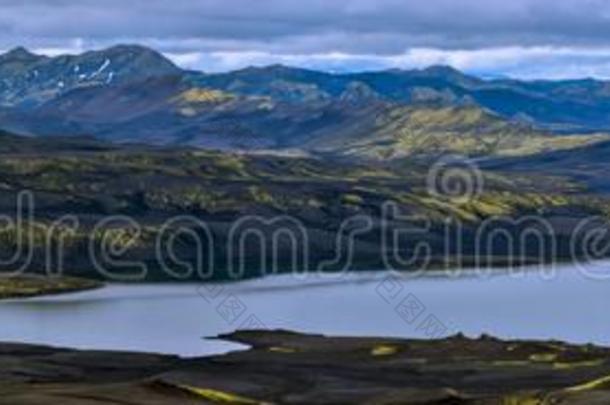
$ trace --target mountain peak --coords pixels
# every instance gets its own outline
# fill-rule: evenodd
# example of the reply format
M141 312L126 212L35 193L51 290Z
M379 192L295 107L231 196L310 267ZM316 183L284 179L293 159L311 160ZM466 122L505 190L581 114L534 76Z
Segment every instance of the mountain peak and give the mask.
M429 67L422 70L418 71L419 74L430 77L448 79L455 82L459 83L463 85L474 85L479 84L481 80L475 77L469 75L451 66L447 65L433 65Z
M270 64L272 65L253 66L249 66L245 68L235 71L236 73L258 74L290 75L301 74L314 74L318 75L325 74L322 72L299 67L288 66L283 64Z
M152 49L139 45L123 44L96 51L92 51L81 55L81 58L86 57L101 57L113 61L117 61L131 65L131 69L140 70L144 73L149 73L154 76L163 75L179 74L182 70L162 54Z
M423 69L423 72L430 73L430 74L447 75L452 75L457 74L462 75L464 74L460 71L449 65L433 65Z
M142 45L134 44L119 44L99 51L97 51L103 53L114 54L129 53L137 55L153 55L157 57L165 59L165 57L155 50Z
M136 83L151 78L181 76L183 71L158 52L142 46L132 45L119 45L111 48L90 51L75 55L67 54L51 57L36 55L21 47L16 48L5 54L0 56L0 76L3 80L0 84L0 104L38 106L52 99L78 89L94 86L113 86L131 82Z
M4 60L16 60L23 61L36 60L42 57L31 52L25 48L21 46L12 49L0 56Z

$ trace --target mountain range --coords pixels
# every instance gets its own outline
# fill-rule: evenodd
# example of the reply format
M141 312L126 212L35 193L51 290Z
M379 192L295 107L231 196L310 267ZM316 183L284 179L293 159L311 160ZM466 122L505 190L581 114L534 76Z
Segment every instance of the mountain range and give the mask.
M482 80L446 66L435 66L420 70L399 70L346 74L336 74L282 66L252 67L227 73L209 74L181 69L156 51L137 45L120 45L105 50L53 57L36 55L23 48L16 48L0 56L0 128L9 132L33 136L91 136L112 142L163 145L185 145L224 150L298 150L306 152L383 159L423 154L452 152L475 156L519 156L584 146L609 140L605 133L610 131L610 83L591 79L563 81Z

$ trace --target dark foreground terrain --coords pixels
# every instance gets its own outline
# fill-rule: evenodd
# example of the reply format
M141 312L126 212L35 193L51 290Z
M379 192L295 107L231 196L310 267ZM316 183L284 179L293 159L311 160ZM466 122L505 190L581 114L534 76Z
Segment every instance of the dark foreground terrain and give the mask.
M610 350L591 346L573 346L557 342L500 341L488 336L473 340L458 336L436 341L403 340L376 338L331 338L277 331L273 332L235 332L222 338L251 345L251 350L209 358L187 359L160 355L77 351L13 344L0 344L0 404L196 404L200 403L253 404L605 404L610 403Z

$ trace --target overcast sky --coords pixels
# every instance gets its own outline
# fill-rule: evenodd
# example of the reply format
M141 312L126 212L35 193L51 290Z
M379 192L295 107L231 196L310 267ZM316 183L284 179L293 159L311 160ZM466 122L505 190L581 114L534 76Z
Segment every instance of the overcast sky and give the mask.
M21 45L46 54L71 53L123 43L138 43L154 47L185 67L209 71L222 71L246 66L279 63L338 71L355 71L396 67L404 68L421 67L433 64L447 64L474 74L489 76L509 76L525 78L610 77L610 0L162 0L0 0L0 51Z

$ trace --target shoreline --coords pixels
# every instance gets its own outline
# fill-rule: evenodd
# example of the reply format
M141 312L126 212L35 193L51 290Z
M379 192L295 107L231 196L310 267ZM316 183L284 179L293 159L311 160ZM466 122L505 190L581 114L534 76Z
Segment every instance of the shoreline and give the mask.
M248 345L249 349L216 356L187 358L149 353L83 351L22 344L0 343L0 362L12 358L0 372L0 377L11 384L0 384L0 396L8 403L31 404L59 402L66 404L118 403L128 397L131 404L165 403L172 404L225 403L246 404L321 404L332 403L355 404L428 404L451 403L459 404L538 403L551 400L563 404L610 402L610 349L591 345L572 345L556 341L501 340L488 336L472 339L459 335L432 341L390 338L327 337L322 335L310 335L278 330L266 331L236 331L216 338Z
M450 280L458 280L464 278L487 278L498 277L503 275L516 277L521 275L539 272L547 266L553 266L554 271L563 271L570 266L576 265L571 261L559 261L548 264L540 263L526 264L519 266L504 266L500 265L485 268L463 267L453 270L434 267L423 271L403 270L363 270L359 269L343 271L314 271L297 274L286 272L235 279L208 280L204 281L190 280L177 281L173 280L145 280L138 282L124 282L118 283L70 276L52 277L34 274L27 274L16 276L7 276L0 274L0 301L50 297L98 290L113 284L129 286L184 285L238 285L244 283L250 283L277 278L285 279L291 277L306 282L303 286L319 284L326 285L330 283L343 281L347 278L355 276L355 282L362 282L373 281L385 275L398 277L406 281L427 279ZM287 288L295 288L300 286L281 286ZM600 260L596 263L608 262L606 260Z

